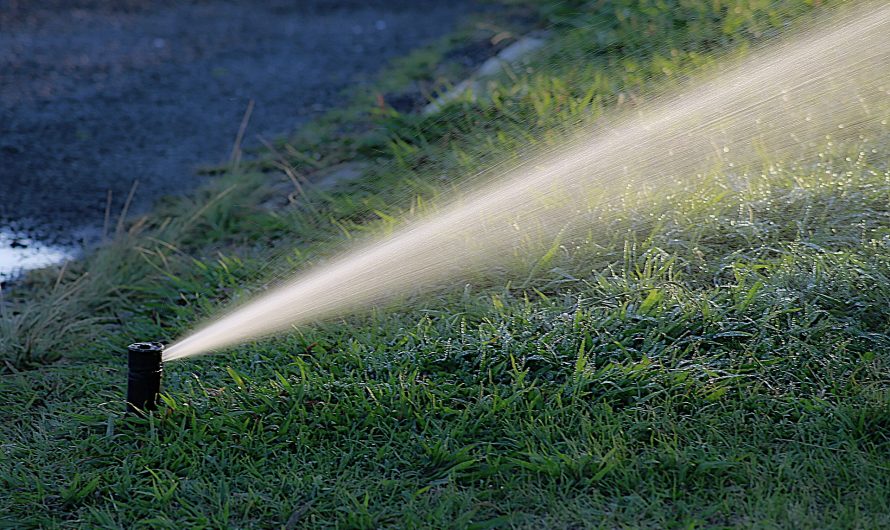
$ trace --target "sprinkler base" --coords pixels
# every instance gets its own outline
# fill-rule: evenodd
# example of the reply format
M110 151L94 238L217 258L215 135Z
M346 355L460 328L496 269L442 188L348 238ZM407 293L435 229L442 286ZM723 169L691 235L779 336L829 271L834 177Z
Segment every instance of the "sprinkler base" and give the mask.
M127 413L143 417L149 412L156 410L159 398L161 377L163 372L162 354L165 346L157 342L141 342L132 344L128 348L128 374L127 397Z

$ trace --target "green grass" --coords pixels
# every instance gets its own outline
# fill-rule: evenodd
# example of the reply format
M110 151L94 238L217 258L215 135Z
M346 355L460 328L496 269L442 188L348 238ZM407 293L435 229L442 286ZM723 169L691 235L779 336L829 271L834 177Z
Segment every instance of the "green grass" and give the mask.
M539 6L553 28L552 45L528 69L492 83L486 99L456 102L439 117L419 117L382 109L331 117L244 173L222 175L196 196L171 200L121 235L116 243L64 271L37 273L7 296L0 326L0 350L7 367L0 383L0 526L146 527L721 528L874 528L890 526L890 186L885 144L825 146L815 161L765 161L734 188L716 174L665 197L646 190L613 206L603 225L545 255L551 241L525 258L524 269L471 276L402 302L214 355L167 365L163 409L147 421L121 419L125 374L123 347L134 339L175 338L233 299L243 298L285 272L317 263L365 235L383 233L475 176L482 167L519 156L523 147L557 144L568 123L588 123L627 100L669 88L680 74L708 67L714 53L737 54L812 5L808 2L597 1L598 11L571 1ZM370 163L367 178L326 193L283 191L262 168L285 164L298 176L347 159ZM294 205L269 210L259 205L294 192Z

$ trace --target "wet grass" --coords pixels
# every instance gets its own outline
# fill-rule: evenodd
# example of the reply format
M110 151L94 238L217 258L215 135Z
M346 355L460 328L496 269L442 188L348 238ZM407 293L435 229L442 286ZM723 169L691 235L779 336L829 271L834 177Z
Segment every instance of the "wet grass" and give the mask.
M0 524L12 526L144 527L725 528L876 528L890 525L890 337L890 180L883 143L824 146L814 161L766 161L732 185L715 174L666 197L645 189L615 205L599 228L573 241L534 242L510 262L521 269L470 276L383 308L216 355L167 365L163 408L148 420L121 419L125 371L122 349L135 338L174 338L229 301L247 296L285 271L315 263L365 234L385 232L458 184L437 175L471 175L488 153L510 153L535 134L561 122L585 121L645 90L620 58L631 57L650 71L641 78L655 86L672 70L636 28L660 27L647 38L675 42L674 71L701 66L696 47L733 46L754 39L787 13L805 10L806 2L769 3L736 11L697 1L661 9L635 2L607 2L626 15L619 23L602 14L580 15L563 2L545 13L556 24L554 46L530 70L492 85L491 101L458 102L438 118L409 117L384 108L373 112L374 129L346 132L328 123L263 163L302 176L311 168L359 158L370 163L367 178L328 193L269 186L270 173L224 175L203 194L162 205L119 242L61 274L36 275L6 304L0 341L8 369L1 382ZM561 66L576 53L575 69Z

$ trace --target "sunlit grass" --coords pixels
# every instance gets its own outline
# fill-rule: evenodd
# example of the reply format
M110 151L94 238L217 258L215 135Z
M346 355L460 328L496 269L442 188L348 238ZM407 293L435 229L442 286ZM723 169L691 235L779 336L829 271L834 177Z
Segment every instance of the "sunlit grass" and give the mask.
M356 237L387 232L457 184L440 176L474 173L482 153L517 150L538 126L595 117L583 82L600 75L603 106L616 105L625 83L627 49L611 49L584 68L506 79L493 88L495 103L458 103L444 119L377 116L386 131L346 147L333 136L293 148L336 158L374 156L369 178L286 209L269 211L257 207L268 195L261 175L229 175L204 195L165 205L128 239L71 268L57 288L53 273L12 294L28 300L4 316L3 357L17 370L64 355L64 361L1 377L0 522L16 526L177 527L467 527L709 527L872 528L890 525L890 396L887 384L890 317L890 178L885 137L862 144L823 145L804 160L765 160L734 180L706 176L668 196L644 189L615 205L602 229L565 240L531 241L513 259L529 273L509 282L503 271L478 274L348 320L327 322L217 356L168 365L163 410L146 425L128 426L120 420L125 376L122 348L134 339L174 338L225 303L258 290L280 274L319 261ZM676 30L665 12L618 1L636 20L666 24L677 47L731 45L738 40L737 12L710 11L713 2L682 2L686 8L706 14L678 20L702 30L702 38ZM587 24L604 18L550 14L581 28L558 33L559 54L595 47ZM657 70L643 33L633 54L642 68ZM632 47L633 23L609 38ZM28 335L46 337L32 350L18 349ZM88 318L102 318L101 326L63 327ZM87 269L89 287L69 280ZM298 158L292 159L296 171L309 171ZM771 20L758 8L751 19ZM797 12L806 2L785 2Z

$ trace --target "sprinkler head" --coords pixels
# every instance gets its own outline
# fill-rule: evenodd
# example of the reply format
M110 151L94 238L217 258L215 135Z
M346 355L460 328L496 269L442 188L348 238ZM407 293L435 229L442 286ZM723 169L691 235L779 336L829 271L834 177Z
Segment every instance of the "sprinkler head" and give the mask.
M163 370L162 357L164 346L158 342L142 342L131 344L128 348L128 375L127 398L127 412L144 418L146 412L156 410L160 388L160 383Z

